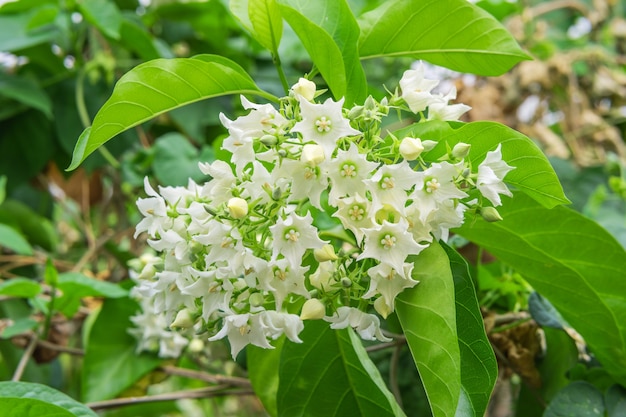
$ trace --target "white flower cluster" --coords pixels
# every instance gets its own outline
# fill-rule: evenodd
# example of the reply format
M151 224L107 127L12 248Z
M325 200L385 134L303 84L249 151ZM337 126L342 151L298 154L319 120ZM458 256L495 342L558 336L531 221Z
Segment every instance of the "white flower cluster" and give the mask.
M144 218L136 227L136 235L147 233L149 245L163 257L143 263L132 293L141 300L144 313L134 318L144 348L159 345L161 356L176 356L185 345L184 338L167 327L178 328L192 335L208 333L210 341L228 337L233 358L248 344L271 349L270 341L284 335L295 343L306 319L325 319L333 329L352 327L365 339L389 340L381 333L379 317L367 311L370 304L383 318L394 311L394 299L403 289L415 286L411 256L417 255L435 239L447 239L450 229L462 225L465 210L487 213L496 221L499 216L493 207L482 207L483 197L496 206L501 204L500 195L512 195L502 180L511 167L504 162L498 145L474 171L465 159L471 146L458 142L439 162L427 163L424 157L437 143L412 137L396 138L392 135L381 138L381 121L391 106L409 110L425 119L454 120L469 109L465 105L447 103L454 93L442 96L429 93L438 82L424 79L422 69L407 71L400 82L402 92L376 103L370 96L363 105L343 110L344 99L315 102L316 85L302 78L281 101L278 109L269 104L255 104L242 97L243 107L250 112L234 120L219 115L229 134L222 147L233 155L230 162L200 163L201 171L211 179L200 185L190 180L186 187L161 187L157 193L145 179L146 197L136 202Z

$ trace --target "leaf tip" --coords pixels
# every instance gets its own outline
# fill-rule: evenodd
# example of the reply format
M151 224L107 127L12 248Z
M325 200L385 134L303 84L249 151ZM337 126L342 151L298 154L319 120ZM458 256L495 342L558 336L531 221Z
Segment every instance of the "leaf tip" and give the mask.
M69 166L64 170L68 172L75 170L84 160L91 152L86 153L86 147L89 140L90 133L91 131L91 127L87 127L81 134L77 141L76 145L74 149L71 162Z

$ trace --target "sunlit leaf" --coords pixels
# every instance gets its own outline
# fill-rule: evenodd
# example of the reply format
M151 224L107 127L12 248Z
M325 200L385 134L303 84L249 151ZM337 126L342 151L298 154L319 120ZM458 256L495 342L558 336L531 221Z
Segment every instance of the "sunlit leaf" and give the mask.
M468 159L476 171L488 152L495 150L498 144L502 143L502 158L511 166L516 167L505 176L505 182L523 191L544 206L549 208L561 204L566 204L570 202L565 196L557 176L544 154L527 136L496 122L449 123L438 121L427 122L415 124L394 133L398 137L411 136L441 142L434 149L426 154L426 160L435 161L446 153L446 142L451 148L460 141L471 145Z
M279 8L276 0L248 0L248 5L249 17L256 35L255 39L264 47L273 53L277 52L279 43L282 36L283 23Z
M28 298L36 296L41 292L41 285L34 280L26 278L16 277L0 283L0 295L5 295L15 297L21 297ZM0 235L2 232L0 229Z
M95 417L98 415L87 407L61 392L47 386L35 383L7 381L5 382L0 382L0 407L3 416L12 417L60 417L64 416L85 417ZM20 407L15 409L12 407Z
M465 0L425 0L419 1L401 0L385 1L381 6L361 16L359 22L362 31L359 48L362 59L386 56L409 56L417 58L458 71L487 76L501 75L517 63L530 57L520 49L513 37L496 19L480 8Z
M461 371L461 356L457 332L454 282L448 257L442 247L438 243L434 243L414 258L413 278L421 282L418 285L401 293L396 299L396 311L428 397L434 417L451 417L455 415L462 391Z
M596 357L621 384L626 385L626 281L623 276L626 269L626 251L609 233L594 222L565 207L545 208L523 194L519 193L498 209L505 220L495 223L487 223L479 218L468 219L458 233L481 246L517 271L560 312L564 319L582 335Z
M201 100L229 94L255 94L274 98L258 89L247 73L235 63L225 58L211 55L200 55L192 58L158 59L139 65L124 75L117 83L111 96L95 116L92 126L84 131L77 142L69 170L75 169L84 159L99 147L118 134L167 111Z
M301 336L302 344L287 342L283 345L279 373L279 386L277 404L279 417L312 416L339 417L355 415L363 417L404 416L397 403L384 384L378 371L367 355L359 339L351 329L331 330L328 323L321 321L307 321Z
M27 240L17 231L11 227L4 224L0 224L0 245L13 251L18 254L27 255L31 255L33 252L31 247Z
M345 105L351 106L364 99L367 91L367 86L364 71L359 60L357 44L359 35L359 28L353 15L345 0L340 0L324 2L305 2L298 0L281 0L281 11L285 19L297 35L329 87L335 99L346 97Z

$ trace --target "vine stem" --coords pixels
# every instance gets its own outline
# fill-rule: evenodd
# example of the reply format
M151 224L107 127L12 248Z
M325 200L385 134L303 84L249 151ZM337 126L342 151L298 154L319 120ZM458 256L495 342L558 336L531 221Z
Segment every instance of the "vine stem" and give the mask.
M225 376L226 375L216 375L190 369L176 367L174 366L163 366L159 369L170 375L179 376L203 381L218 384L241 387L242 388L251 388L251 384L249 380L245 378Z
M171 393L160 394L140 397L136 397L120 398L89 403L85 405L93 410L101 410L121 407L131 405L144 403L168 401L173 401L183 399L197 399L233 395L241 396L246 395L255 395L252 389L248 388L228 390L226 385L218 385L218 386L195 389L183 390Z
M25 370L29 360L31 357L36 347L38 342L38 338L36 334L33 334L30 339L30 341L21 358L16 368L12 377L11 381L16 382L20 380Z

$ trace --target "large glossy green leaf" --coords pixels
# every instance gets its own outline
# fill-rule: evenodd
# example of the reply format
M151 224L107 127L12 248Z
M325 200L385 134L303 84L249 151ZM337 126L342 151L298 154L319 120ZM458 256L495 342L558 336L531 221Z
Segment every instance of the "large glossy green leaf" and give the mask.
M138 307L134 301L126 298L106 299L89 333L82 370L82 395L85 402L104 400L112 398L132 385L142 377L160 364L161 360L153 355L136 352L137 343L135 338L128 333L128 329L133 326L129 317L135 313Z
M467 263L455 250L444 244L443 247L449 258L454 281L456 312L456 324L461 360L461 376L462 390L468 401L464 403L467 407L461 414L461 401L457 410L457 415L462 415L468 417L483 417L486 411L491 393L497 380L498 368L496 358L486 334L483 321L472 280Z
M58 416L66 415L54 409L58 408L69 416L82 417L95 417L98 415L87 407L71 398L65 394L47 386L35 383L19 382L5 381L7 382L0 382L0 409L3 416L27 417L52 416L57 416L52 411L59 412ZM3 403L6 399L17 400L22 400L19 406L26 407L20 411L31 410L29 413L23 414L13 412L6 402L3 408ZM48 412L44 405L51 406L50 409L51 414L35 414L34 409L28 408L32 405L34 407L43 407L39 409ZM30 400L38 400L44 404L30 403Z
M286 337L282 337L276 341L271 343L276 349L265 349L250 345L246 348L248 375L253 388L268 413L271 417L276 417L278 413L277 408L277 397L279 381L279 376L278 372L282 350Z
M358 23L361 27L360 52L362 58L371 58L385 56L409 56L425 60L457 71L487 76L501 75L522 60L529 59L528 55L522 51L510 33L494 18L485 11L465 0L396 0L384 2L380 7L361 16Z
M158 59L139 65L124 75L117 83L111 96L95 116L92 126L84 131L77 142L69 170L75 169L83 160L100 146L118 134L167 111L175 109L196 101L229 94L255 94L274 99L274 97L261 91L247 73L237 64L223 57L211 55L200 55L192 58Z
M516 194L513 199L507 200L499 210L504 220L496 223L487 223L481 219L468 219L458 233L483 247L522 274L527 281L556 307L566 321L582 335L599 361L621 384L626 385L626 251L609 233L594 222L565 207L545 208L523 194Z
M321 321L308 321L300 336L304 343L300 344L284 342L279 370L279 387L277 401L278 417L318 416L331 417L357 416L365 417L400 416L404 415L392 395L386 387L378 371L367 355L359 339L351 329L331 330L328 323Z
M462 393L461 386L461 357L456 325L455 290L453 278L448 257L442 247L435 242L417 256L414 263L413 278L420 281L418 285L401 293L396 299L396 311L421 378L433 412L434 417L454 417Z
M9 97L26 105L34 108L43 112L47 117L52 118L52 104L47 94L40 88L36 82L28 78L5 74L0 71L0 95Z
M359 28L355 18L345 0L324 1L280 0L282 15L295 32L328 85L335 99L346 97L346 105L351 106L355 103L360 102L365 98L367 91L367 85L363 68L360 62L357 44L359 35Z
M484 159L487 152L495 150L498 144L502 143L502 156L507 163L516 168L507 174L505 182L523 191L544 206L550 208L560 204L566 204L570 202L565 196L558 178L548 160L539 148L526 136L514 130L496 122L449 123L438 121L433 121L422 123L418 123L394 133L397 137L410 136L441 142L434 149L427 154L427 159L434 161L446 153L446 142L450 147L459 142L464 142L472 145L468 157L475 170Z
M0 409L3 410L3 417L76 417L71 413L58 406L36 399L30 398L26 399L18 398L0 398Z
M249 18L256 35L255 39L264 47L273 53L277 52L279 43L282 36L283 23L279 8L276 0L248 0L248 8Z

